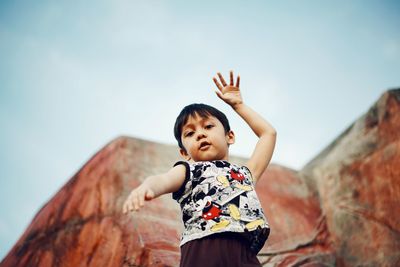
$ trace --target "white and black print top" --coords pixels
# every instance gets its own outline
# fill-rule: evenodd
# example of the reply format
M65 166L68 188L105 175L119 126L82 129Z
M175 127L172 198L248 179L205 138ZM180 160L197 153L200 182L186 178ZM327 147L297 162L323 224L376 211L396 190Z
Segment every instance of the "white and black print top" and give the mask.
M250 249L257 254L262 248L269 235L270 230L268 222L265 216L255 190L253 180L249 169L245 166L238 166L222 159L213 161L203 161L191 163L187 161L178 161L173 165L183 164L186 168L186 176L183 185L171 195L180 205L182 212L182 218L184 226L184 231L181 238L180 246L184 245L186 242L216 233L225 232L237 232L242 234L250 243Z

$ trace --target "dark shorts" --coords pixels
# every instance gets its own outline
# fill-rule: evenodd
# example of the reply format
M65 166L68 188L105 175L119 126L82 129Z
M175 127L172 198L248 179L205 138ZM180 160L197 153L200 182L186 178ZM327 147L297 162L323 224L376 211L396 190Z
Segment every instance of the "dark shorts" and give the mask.
M219 233L190 241L184 244L181 248L181 254L180 267L219 267L223 266L236 267L260 267L261 265L255 253L250 250L248 243L248 241L236 233L228 232L223 233Z

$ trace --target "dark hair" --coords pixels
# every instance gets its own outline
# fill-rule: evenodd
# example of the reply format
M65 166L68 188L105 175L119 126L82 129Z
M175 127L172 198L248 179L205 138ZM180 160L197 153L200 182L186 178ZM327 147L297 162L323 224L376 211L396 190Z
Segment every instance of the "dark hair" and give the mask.
M198 103L194 103L187 106L183 108L183 109L178 116L175 123L174 130L174 134L180 148L184 149L181 138L182 131L182 127L186 124L189 118L195 116L195 113L203 118L208 118L209 116L213 116L217 118L222 124L225 130L225 134L230 131L230 127L229 122L225 114L213 107L205 104Z

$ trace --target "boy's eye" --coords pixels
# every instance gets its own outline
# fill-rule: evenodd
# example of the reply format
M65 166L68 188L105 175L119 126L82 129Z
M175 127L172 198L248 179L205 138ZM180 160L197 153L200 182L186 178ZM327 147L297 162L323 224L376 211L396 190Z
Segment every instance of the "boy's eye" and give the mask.
M186 134L186 136L190 136L194 133L192 132L190 132Z
M213 125L207 125L206 128L208 129L213 127Z

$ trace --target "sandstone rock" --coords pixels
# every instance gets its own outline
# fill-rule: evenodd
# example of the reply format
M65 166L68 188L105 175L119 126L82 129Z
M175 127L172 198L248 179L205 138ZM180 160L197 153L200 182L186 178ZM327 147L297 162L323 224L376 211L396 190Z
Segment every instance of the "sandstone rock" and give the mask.
M132 188L136 187L148 175L167 169L176 155L173 147L125 137L120 137L108 144L82 167L78 172L36 215L28 228L1 263L1 266L157 266L175 266L180 257L177 245L180 233L179 214L179 206L175 205L173 200L165 196L155 200L139 213L135 213L128 216L121 214L122 204Z
M306 186L306 185L298 176L296 171L275 165L270 165L257 185L257 191L271 228L271 234L266 244L263 249L259 254L259 260L265 266L299 266L303 264L310 266L319 266L323 264L326 266L335 266L335 258L333 250L330 245L330 240L326 225L326 220L320 208L318 200Z
M400 190L400 89L387 91L368 112L355 122L331 144L301 170L299 174L314 191L317 195L326 218L327 225L336 254L336 258L338 266L400 266L400 222L399 218Z

